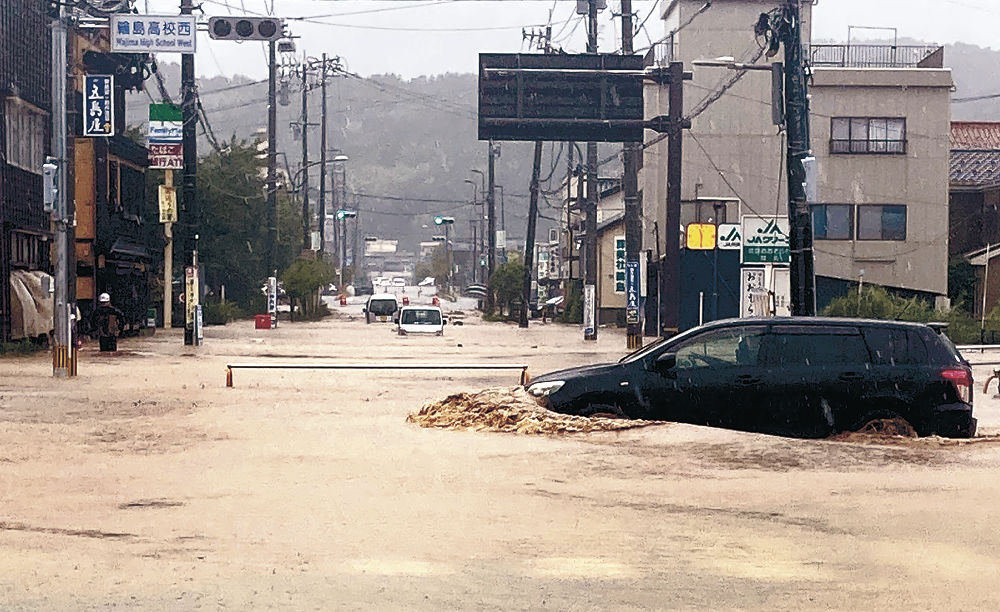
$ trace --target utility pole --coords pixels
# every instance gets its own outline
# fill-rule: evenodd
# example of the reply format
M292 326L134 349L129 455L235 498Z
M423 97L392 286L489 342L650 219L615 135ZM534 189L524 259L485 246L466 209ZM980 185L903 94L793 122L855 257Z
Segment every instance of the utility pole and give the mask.
M641 148L634 143L625 143L623 154L623 174L622 185L624 201L625 248L627 265L638 266L639 256L642 246L641 205L639 201L638 184L638 173L641 157ZM622 20L622 55L630 55L634 53L633 40L633 17L631 0L621 0ZM639 317L640 310L626 311L626 346L629 351L641 348L643 341L641 321Z
M499 146L491 138L488 142L488 190L486 196L486 202L488 219L487 238L488 249L487 254L487 271L486 284L489 284L494 272L496 247L495 198L495 158L499 152ZM487 292L487 311L493 312L493 292Z
M164 235L165 239L164 254L163 323L164 330L168 330L172 328L172 316L173 294L172 290L173 266L173 223L168 220L164 224ZM174 178L172 169L164 169L164 186L172 190L174 186Z
M478 219L472 219L470 222L470 229L471 233L473 254L472 259L472 283L478 283L478 275L477 273L479 268L478 261L478 253L477 246L479 237L478 234ZM488 282L484 284L488 286Z
M660 303L661 334L673 335L678 332L680 325L679 317L680 289L680 257L679 230L680 222L683 130L685 126L683 111L683 82L685 75L682 62L671 62L667 72L669 83L668 95L670 128L668 132L667 185L664 237L665 245L665 259L661 261L659 278L661 283L659 295Z
M585 340L597 341L597 299L596 292L597 270L597 208L599 196L598 190L597 143L592 141L587 143L586 151L587 193L585 208L585 268L583 322ZM597 0L588 0L588 34L587 53L594 54L598 53L597 25Z
M528 328L528 318L530 307L530 298L536 223L538 207L539 185L539 180L542 151L542 141L536 141L534 145L534 154L530 187L530 194L528 220L525 248L524 269L522 288L522 306L519 321L519 328Z
M54 298L55 302L54 319L53 376L60 378L77 376L77 352L73 340L73 322L75 313L70 298L70 241L71 221L67 196L69 163L68 155L67 96L67 57L68 17L65 3L58 6L58 15L51 25L51 51L52 135L52 150L55 160L55 198L53 204L56 233L56 250Z
M277 193L276 166L277 162L276 141L276 125L277 121L276 96L277 67L276 62L276 42L272 40L269 44L268 110L268 116L267 183L267 234L268 238L267 247L267 276L274 275L276 270L277 232Z
M201 345L201 331L198 325L198 316L200 312L200 295L197 252L198 231L201 225L201 209L198 201L196 176L197 164L195 66L193 53L184 53L181 60L183 181L183 199L185 210L187 230L185 237L185 261L190 262L190 268L185 271L186 287L192 289L185 294L185 330L184 341L185 345ZM181 0L181 15L192 15L194 6L192 0Z
M327 88L326 84L327 78L327 56L324 52L322 56L322 63L320 68L321 88L321 146L319 212L319 227L320 241L319 255L322 260L325 253L326 195L326 174L327 152L327 101L326 96Z
M572 227L572 217L571 212L573 199L572 188L572 179L574 171L574 150L576 146L574 142L568 142L567 169L567 175L566 184L567 188L566 203L566 241L567 247L566 251L567 263L567 283L564 288L564 295L568 295L573 281L573 255L574 237ZM564 307L569 305L564 303Z
M302 70L302 100L301 123L302 153L302 167L303 177L301 181L302 201L303 251L310 249L311 245L310 236L309 197L308 142L308 66L303 61Z
M809 105L806 77L803 63L800 14L801 0L785 0L782 10L783 14L782 26L779 32L784 46L787 137L788 212L790 231L789 239L791 254L790 282L792 293L792 314L798 316L815 316L815 281L812 225L805 187L806 175L803 159L811 155L809 127Z

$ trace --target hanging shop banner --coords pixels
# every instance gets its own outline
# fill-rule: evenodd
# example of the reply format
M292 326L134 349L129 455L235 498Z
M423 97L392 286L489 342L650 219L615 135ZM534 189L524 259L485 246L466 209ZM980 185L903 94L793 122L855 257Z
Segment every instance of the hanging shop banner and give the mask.
M83 135L89 137L109 137L114 135L114 106L113 102L114 82L113 75L85 75L83 96L84 116Z
M196 317L197 313L196 308L199 302L198 272L196 266L187 266L185 269L185 321L188 328L192 329L196 322Z
M584 330L585 336L593 336L596 332L596 301L595 297L596 293L594 285L585 285L583 297L584 314Z
M640 285L640 266L639 261L630 261L626 263L626 324L635 324L639 323Z
M189 15L147 15L113 14L110 19L111 45L112 52L131 53L196 53L196 17Z
M177 222L177 208L176 191L174 187L169 187L164 185L160 185L158 195L160 223L173 223Z

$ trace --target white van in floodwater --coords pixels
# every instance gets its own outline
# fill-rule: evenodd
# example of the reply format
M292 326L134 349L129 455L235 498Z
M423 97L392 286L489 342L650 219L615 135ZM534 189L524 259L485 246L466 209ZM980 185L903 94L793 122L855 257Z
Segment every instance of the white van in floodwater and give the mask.
M440 308L432 306L404 306L400 311L398 317L398 335L419 334L428 334L443 335L444 326L447 321L443 316Z
M379 322L394 321L394 315L399 310L399 305L395 296L387 293L376 293L369 296L363 311L367 324L374 322Z

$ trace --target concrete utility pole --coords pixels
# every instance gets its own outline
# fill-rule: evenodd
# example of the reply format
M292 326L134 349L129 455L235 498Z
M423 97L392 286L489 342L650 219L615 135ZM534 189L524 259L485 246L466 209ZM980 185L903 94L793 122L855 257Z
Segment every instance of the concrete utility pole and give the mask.
M173 223L169 220L164 223L164 235L165 239L164 252L164 278L163 301L163 327L168 330L172 328L172 314L173 296L172 289L173 267ZM164 186L173 189L174 185L173 169L164 169Z
M585 267L583 323L584 327L584 340L597 341L597 297L596 292L597 270L597 208L599 196L597 158L597 142L588 142L586 166L587 178L587 195L585 207ZM594 54L598 53L597 26L597 0L588 0L588 34L587 53Z
M567 190L566 197L566 241L567 281L564 287L564 295L568 296L573 278L573 236L571 212L573 199L572 188L572 179L574 171L574 150L576 146L574 142L567 142L567 171L566 186ZM564 307L569 306L564 301Z
M680 293L680 241L679 230L680 222L683 130L685 126L683 112L683 82L685 75L682 62L671 62L668 69L669 87L668 91L670 128L668 132L667 185L664 235L665 247L665 259L661 262L660 275L660 304L661 334L669 336L678 333L680 325L679 315Z
M624 201L624 212L626 263L638 265L640 252L642 247L641 205L638 190L638 172L641 161L641 147L632 142L624 144L622 185ZM631 0L621 0L622 20L622 55L630 55L634 53L633 40L633 17ZM633 313L627 312L626 348L631 351L642 347L643 341L641 321L637 311Z
M181 59L183 178L183 198L187 229L185 237L185 258L193 269L185 271L186 286L192 287L191 295L186 295L185 308L186 316L184 341L185 345L200 345L201 341L198 320L200 293L198 273L197 246L198 234L201 224L201 207L198 201L196 176L197 164L195 66L193 53L184 53ZM181 0L181 15L189 15L193 13L193 0Z
M486 283L488 284L494 272L496 248L495 173L495 159L499 154L499 144L495 144L493 140L488 140L489 149L488 162L488 189L486 195L486 200L488 220L488 229L487 274ZM493 292L487 292L487 307L488 311L493 311Z
M72 222L67 195L68 179L67 73L67 59L68 17L65 4L59 4L58 15L51 25L51 51L52 137L52 152L55 159L55 196L54 206L56 233L56 250L54 300L54 318L53 377L71 377L77 374L77 352L73 340L73 324L75 313L70 297L69 281L71 258L69 234Z
M301 123L302 155L302 162L303 176L301 180L302 200L303 251L310 249L311 245L310 234L309 199L308 142L307 136L308 128L308 66L303 61L302 70L302 100Z
M326 96L327 88L326 84L327 78L327 57L325 52L322 56L322 63L320 67L321 89L321 146L319 212L319 224L320 242L319 255L322 260L325 253L326 195L327 136L327 101Z
M519 328L527 328L530 308L530 298L537 211L538 211L539 181L542 151L542 141L535 141L530 193L528 220L525 247L524 270L522 289L522 305L519 322Z
M473 229L472 252L472 283L478 283L480 279L479 252L479 245L481 241L481 234L477 229L481 224L481 215L478 211L478 185L471 179L464 179L464 183L470 183L473 187L473 213L477 218L471 221L474 225ZM487 280L484 284L489 284ZM471 171L478 172L476 169Z
M266 183L268 196L267 201L267 234L268 238L267 275L274 275L276 271L277 233L277 189L276 170L277 160L276 125L277 121L276 98L277 67L276 60L276 41L269 41L268 110L268 127L267 174Z
M806 175L803 159L811 155L809 127L809 101L807 95L807 84L802 52L800 10L801 0L784 0L782 26L779 33L784 46L787 137L788 212L790 231L789 237L791 256L790 280L792 295L792 315L811 316L816 313L813 241L811 217L805 189Z

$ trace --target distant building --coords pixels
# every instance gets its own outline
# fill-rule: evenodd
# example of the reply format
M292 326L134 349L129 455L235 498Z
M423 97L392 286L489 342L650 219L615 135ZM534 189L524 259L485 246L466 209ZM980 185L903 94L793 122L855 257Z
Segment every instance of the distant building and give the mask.
M805 50L813 71L809 81L811 145L817 168L817 198L813 205L817 305L819 309L860 281L881 285L897 293L933 299L947 295L948 225L948 156L951 71L943 66L943 50L936 46L848 45L812 44ZM772 59L765 58L751 28L761 13L780 6L780 2L757 0L716 0L704 14L696 15L705 5L704 0L666 0L661 15L668 33L680 23L691 23L650 52L649 62L682 61L695 77L684 85L684 108L693 125L683 135L681 223L685 224L713 218L715 223L739 223L743 215L787 217L787 196L784 161L785 139L772 122L770 73L749 71L730 84L739 73L724 68L693 66L693 60L732 56L739 62L763 64L783 60L781 52ZM645 149L640 181L643 204L643 249L655 254L665 252L664 234L667 144L665 139ZM666 89L651 83L646 90L647 117L668 113ZM812 4L802 2L803 40L811 39ZM787 294L787 274L774 274L769 281L769 290ZM724 290L739 299L740 278L723 278ZM697 302L697 295L681 286L682 302ZM653 141L659 134L647 130L645 140ZM711 203L722 203L717 213Z
M977 268L976 286L972 301L973 315L981 316L984 303L983 296L986 292L985 308L989 312L1000 300L1000 197L1000 122L951 122L951 149L949 231L949 253L954 262L967 261Z
M75 250L75 299L85 321L96 304L99 294L107 292L125 316L126 331L136 331L146 325L146 313L151 304L151 284L161 277L157 269L162 263L162 242L159 238L159 218L146 208L146 174L148 165L148 149L125 136L125 92L141 90L143 86L145 55L111 53L107 29L72 30L69 63L85 74L114 74L115 137L82 137L82 82L76 80L73 85L73 95L77 105L72 157L75 165L73 192L76 209ZM157 231L148 231L151 225Z

